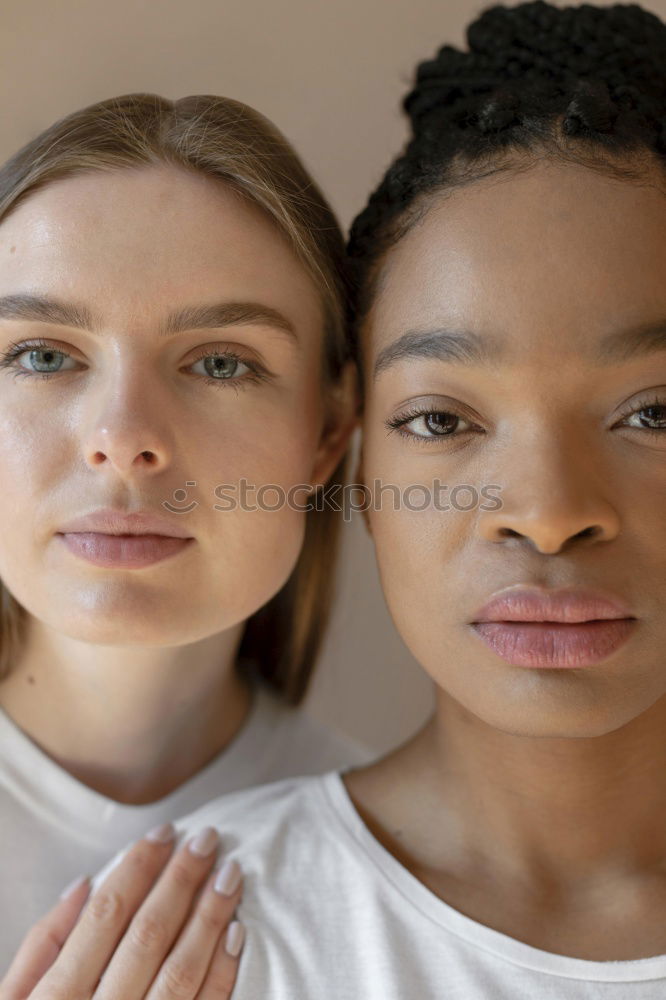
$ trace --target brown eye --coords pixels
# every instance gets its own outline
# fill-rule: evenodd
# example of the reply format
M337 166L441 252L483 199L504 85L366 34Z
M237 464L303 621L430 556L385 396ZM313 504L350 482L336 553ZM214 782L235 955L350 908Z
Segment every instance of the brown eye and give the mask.
M666 432L666 401L658 399L632 410L622 421L622 425L633 429L644 430L658 434Z
M452 433L456 430L461 418L454 414L446 412L433 412L427 414L424 419L424 423L428 430L435 434L444 435Z
M666 404L661 405L650 406L642 409L638 414L641 424L649 429L666 429Z
M451 411L436 411L425 409L421 410L410 410L387 421L386 425L391 431L397 430L400 435L406 438L430 442L443 438L456 437L471 430L475 426L470 421Z

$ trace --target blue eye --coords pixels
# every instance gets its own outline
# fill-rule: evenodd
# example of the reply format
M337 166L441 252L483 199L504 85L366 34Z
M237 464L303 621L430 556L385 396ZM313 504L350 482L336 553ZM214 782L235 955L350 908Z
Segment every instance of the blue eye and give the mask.
M0 354L0 369L11 371L14 377L26 377L47 380L62 372L76 368L62 369L62 359L74 360L69 354L54 347L44 340L38 340L33 342L12 344L7 351ZM218 386L233 382L237 388L240 383L259 382L269 377L267 371L256 362L244 358L236 352L227 348L219 351L208 348L188 367L192 368L201 361L205 362L206 377L204 382ZM27 369L19 360L25 354L29 354L30 364L38 366L44 364L51 367L49 371L36 371ZM246 369L238 374L239 368ZM45 360L39 361L40 354Z
M0 359L0 367L14 370L16 376L35 376L47 378L59 371L58 359L69 357L66 353L50 347L45 341L26 345L14 344ZM52 366L50 371L44 372L34 372L26 369L18 363L18 358L25 354L29 354L32 364L35 360L35 356L42 355L47 357L46 365Z
M245 359L239 354L229 349L219 352L207 350L200 354L190 367L192 367L200 361L205 361L204 367L208 376L205 381L209 384L222 385L233 381L236 385L246 383L257 383L269 377L265 369L256 362ZM247 371L237 375L239 366L244 367ZM208 364L210 359L212 363Z

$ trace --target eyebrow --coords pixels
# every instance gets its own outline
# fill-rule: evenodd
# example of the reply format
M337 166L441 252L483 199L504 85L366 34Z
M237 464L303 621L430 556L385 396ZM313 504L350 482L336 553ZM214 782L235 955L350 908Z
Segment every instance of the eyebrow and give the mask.
M501 342L487 338L469 330L432 329L409 331L381 350L376 358L373 370L373 379L377 379L381 373L406 358L432 359L465 366L493 366L506 358L506 351ZM592 355L602 367L623 362L645 355L666 350L666 319L639 324L627 329L614 331L603 339Z
M188 330L251 324L269 326L297 340L297 335L293 325L281 312L256 302L222 302L210 305L182 307L168 314L158 326L158 336L168 336ZM86 306L49 297L26 294L0 296L0 319L8 319L48 323L79 328L98 334L103 326L102 320Z

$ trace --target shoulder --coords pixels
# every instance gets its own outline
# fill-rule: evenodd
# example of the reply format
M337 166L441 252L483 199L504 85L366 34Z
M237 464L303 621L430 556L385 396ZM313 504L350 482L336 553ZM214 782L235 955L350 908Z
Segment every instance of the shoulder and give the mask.
M219 795L198 808L174 821L177 846L183 843L208 826L216 827L221 839L221 853L225 858L236 857L246 874L251 871L257 874L264 871L273 861L281 843L289 830L293 845L297 831L302 839L306 839L317 829L323 803L327 800L325 783L337 777L337 772L331 771L323 775L288 778ZM96 889L110 872L124 857L131 844L114 856L95 876L93 885Z
M222 796L175 823L180 842L193 836L206 826L214 826L221 837L220 857L236 859L242 868L244 883L242 910L246 917L257 909L282 910L289 902L313 889L313 878L323 879L350 850L349 835L336 803L340 778L336 770L320 775L291 778Z
M236 844L244 845L244 853L248 853L249 849L264 850L275 840L283 826L308 826L321 810L321 804L324 800L326 779L336 772L328 772L324 775L311 775L285 778L220 796L188 815L179 819L175 824L180 838L189 837L205 826L215 826L221 835L225 852L229 852Z
M207 826L214 826L220 834L222 856L238 860L244 874L244 899L250 908L261 899L263 905L271 898L287 900L312 888L313 877L324 881L339 864L354 867L350 856L356 854L356 827L361 821L348 801L339 771L330 771L320 775L291 778L221 796L175 823L180 840L188 839Z
M320 995L339 958L338 946L358 934L354 921L368 901L363 891L372 875L354 836L353 826L338 805L343 795L339 772L331 771L320 775L292 778L223 796L175 824L187 838L208 824L217 827L221 838L221 854L237 859L243 873L243 896L237 912L246 929L246 943L233 1000L269 996L278 1000L307 1000ZM332 931L340 927L337 944ZM341 931L346 924L354 931Z

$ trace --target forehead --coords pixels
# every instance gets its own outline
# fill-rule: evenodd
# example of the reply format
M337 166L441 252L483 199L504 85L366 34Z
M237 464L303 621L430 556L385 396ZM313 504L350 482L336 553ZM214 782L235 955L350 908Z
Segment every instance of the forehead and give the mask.
M501 174L435 197L423 216L386 256L377 285L377 293L364 330L365 354L374 357L405 331L443 326L476 331L501 343L506 359L515 359L531 346L579 353L609 330L635 326L657 316L666 316L666 202L663 179L656 174L642 183L616 180L583 166L539 162L525 172Z
M318 291L283 234L265 212L223 181L174 167L160 165L109 171L92 171L54 181L31 194L0 223L0 295L36 290L96 304L111 311L131 309L137 316L151 312L153 303L162 306L166 297L180 303L227 296L268 299L278 309L288 305L307 322L320 311Z

